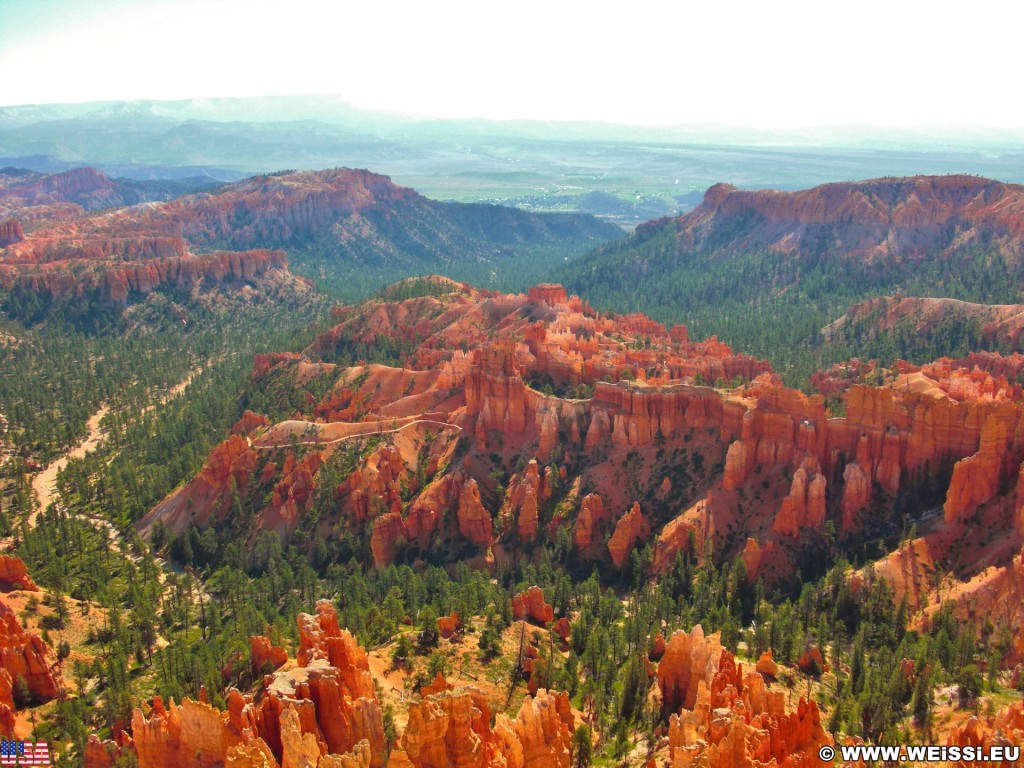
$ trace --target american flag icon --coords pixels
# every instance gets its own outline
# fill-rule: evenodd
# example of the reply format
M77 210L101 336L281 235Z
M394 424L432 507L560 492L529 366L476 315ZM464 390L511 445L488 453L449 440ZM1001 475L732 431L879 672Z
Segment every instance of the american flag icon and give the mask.
M0 766L51 766L48 742L31 742L12 740L0 740Z

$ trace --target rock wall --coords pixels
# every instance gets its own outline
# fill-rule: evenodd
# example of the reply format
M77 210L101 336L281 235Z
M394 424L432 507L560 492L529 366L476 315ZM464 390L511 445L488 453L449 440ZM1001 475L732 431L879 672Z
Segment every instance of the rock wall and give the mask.
M692 633L676 632L670 639L658 668L658 681L663 703L663 714L668 720L668 764L673 768L704 766L708 768L757 768L780 765L826 767L818 755L819 748L833 742L822 726L817 704L801 699L794 710L786 712L786 692L768 688L760 671L747 671L720 645L718 634L706 638L698 625ZM762 660L766 669L774 669L769 658Z
M24 562L16 556L0 555L0 582L14 588L30 591L38 591L38 587L27 572L27 568Z
M6 672L11 682L15 683L19 678L24 678L29 690L34 697L41 700L50 700L58 697L64 692L60 664L52 648L37 635L26 630L20 625L14 612L6 603L0 600L0 669Z
M410 707L408 724L401 740L401 752L391 754L395 765L411 764L415 768L567 768L570 764L570 743L575 724L566 693L554 694L541 689L535 697L527 697L514 719L499 713L492 729L490 709L483 693L472 687L464 687L427 696Z
M301 766L312 768L383 768L387 760L382 718L366 654L347 631L339 629L335 610L325 601L320 601L316 615L299 614L300 642L296 667L285 666L264 679L261 694L255 700L233 689L229 694L227 712L220 712L202 700L164 703L156 697L148 714L136 709L132 717L131 734L114 743L91 739L85 754L85 768L101 768L111 764L111 758L127 751L133 752L139 768L270 768ZM254 647L268 644L254 637ZM280 654L271 647L272 660Z

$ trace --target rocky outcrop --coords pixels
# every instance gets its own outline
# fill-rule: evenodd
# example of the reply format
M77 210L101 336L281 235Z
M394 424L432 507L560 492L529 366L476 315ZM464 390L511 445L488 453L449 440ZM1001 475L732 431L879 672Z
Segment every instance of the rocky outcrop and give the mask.
M34 592L38 591L38 587L29 575L25 563L19 558L15 556L0 555L0 582L10 587Z
M0 668L0 736L8 738L13 737L16 721L15 715L16 707L13 697L13 687L14 683L6 669Z
M600 494L590 493L583 498L573 529L573 542L577 550L584 553L590 552L594 549L600 525L609 520Z
M773 678L777 677L778 671L778 666L773 658L771 650L767 650L761 654L756 664L756 670L763 675Z
M399 512L387 512L379 517L374 521L370 540L371 552L375 567L381 568L393 562L406 539L407 533L404 521Z
M949 523L974 512L978 506L992 499L998 493L1000 484L1011 468L1006 463L1014 464L1014 453L1011 449L1014 435L1007 429L1014 429L1017 423L1016 414L1009 418L994 414L986 420L980 436L980 444L977 453L960 460L954 466L944 505L945 521Z
M550 488L541 475L538 462L534 459L529 462L523 474L511 481L505 495L499 515L503 527L511 529L514 518L516 535L523 544L531 544L537 536L539 504L550 497Z
M203 701L184 700L179 706L172 701L166 706L157 696L148 714L136 709L131 720L131 735L114 742L91 742L86 753L86 768L108 766L113 756L130 749L140 768L211 768L229 765L233 768L283 768L288 765L313 768L383 768L387 759L382 719L366 654L348 632L338 628L336 613L327 601L319 602L316 615L300 614L298 666L267 675L256 701L236 690L229 691L227 712L221 712Z
M6 287L16 287L25 292L48 296L56 300L93 297L123 305L127 303L130 294L146 294L171 287L190 288L195 286L222 287L256 281L275 270L284 273L288 266L286 254L282 251L261 250L232 252L220 251L198 255L190 254L183 242L159 238L148 238L140 240L105 240L94 247L92 243L61 240L51 244L37 239L26 240L21 246L38 248L41 252L18 255L27 266L20 266L23 262L0 258L0 282ZM69 263L82 263L86 267L75 273L68 270Z
M667 717L681 708L692 710L696 706L698 688L701 682L707 683L718 668L723 651L718 634L706 638L701 626L697 624L689 634L679 629L669 639L657 670L657 680L661 695L663 716Z
M228 748L241 741L242 735L225 723L221 712L207 704L186 699L180 706L171 701L166 708L160 697L155 697L149 716L144 715L139 709L134 711L131 722L132 745L140 768L215 768L225 763Z
M846 532L852 532L858 529L857 513L866 506L871 497L871 488L868 480L864 473L856 462L851 462L845 468L843 474L843 493L840 506L842 530Z
M288 658L286 649L280 646L276 646L271 643L270 639L264 636L250 636L250 662L253 673L258 675L275 670L287 663Z
M946 745L951 746L983 748L988 755L992 747L998 746L1007 747L1024 745L1024 701L1017 701L999 710L993 718L972 717L962 726L952 728L946 738ZM980 768L991 763L981 761L973 762L965 762L956 763L963 768Z
M803 672L818 676L829 670L830 666L824 659L820 650L817 646L812 644L807 647L798 659L797 665Z
M740 487L749 475L752 465L752 459L746 444L741 440L737 440L730 444L726 457L722 482L723 488L727 490L734 490Z
M608 547L611 559L616 568L620 569L624 567L638 542L645 541L650 534L650 528L647 520L641 511L638 501L631 508L617 523L614 531L608 543Z
M0 222L0 249L7 246L24 240L25 234L19 221L11 219Z
M513 617L515 621L528 620L541 626L545 626L554 620L554 614L552 606L546 602L543 592L538 586L531 586L527 591L513 597L512 602Z
M159 519L168 531L175 536L187 532L192 523L201 529L223 516L234 502L231 488L240 489L247 488L256 469L257 455L249 446L246 437L236 434L216 446L210 454L202 470L184 489L168 497L142 518L138 525L141 535L147 536L154 522Z
M774 522L773 530L783 535L796 538L806 529L816 530L821 528L824 523L826 514L825 501L826 482L819 469L815 460L810 460L801 465L794 474L789 495L784 499Z
M834 183L796 192L768 190L744 191L723 183L710 187L701 206L671 222L683 249L698 247L706 233L732 226L734 237L719 245L719 249L740 248L792 252L821 228L831 227L833 248L848 258L884 257L913 258L944 250L951 245L945 235L946 227L956 223L960 238L972 243L988 237L999 241L1024 235L1024 187L970 176L927 176Z
M766 768L779 765L825 766L818 756L818 749L833 742L822 726L816 703L801 700L794 711L786 712L786 692L769 689L759 671L747 671L721 646L717 634L706 638L698 625L690 634L677 631L670 640L658 669L658 681L662 696L663 714L669 720L668 739L669 765L673 768L700 766Z
M7 604L0 600L0 669L6 672L11 682L15 683L19 678L23 678L32 696L39 700L47 701L59 697L64 689L61 674L60 664L52 648L37 635L27 631L19 623L15 614Z
M528 289L528 300L533 303L544 303L552 307L560 305L568 304L568 297L565 289L561 284L539 284Z
M493 542L493 527L491 515L482 505L479 488L475 479L470 478L463 483L458 503L457 516L459 531L462 536L479 547L487 547Z
M267 510L254 510L260 526L287 539L317 490L332 502L317 524L317 537L345 533L367 543L374 566L429 556L464 557L475 547L485 566L530 550L541 537L571 546L579 557L625 569L634 550L653 543L652 575L668 573L683 552L699 558L710 547L716 558L743 556L749 580L775 584L793 575L801 535L832 525L853 536L909 500L932 507L944 492L950 536L990 508L995 525L1024 530L1024 494L1017 485L1024 456L1024 394L1014 382L1024 362L990 355L958 361L942 360L923 366L901 364L890 371L851 364L840 388L846 415L833 417L821 395L805 395L716 340L691 341L684 328L670 330L642 316L600 316L575 296L562 302L549 285L533 297L495 294L433 277L430 295L401 301L376 300L334 312L335 325L303 355L258 356L254 368L257 383L272 375L294 383L296 402L302 402L310 376L335 375L337 384L293 420L255 433L262 450L298 429L314 430L327 441L403 422L402 432L368 452L338 488L322 488L315 457L292 461L244 450L241 437L218 448L201 475L143 519L142 529L161 516L174 533L224 518L233 473L240 489L248 475L247 498L266 498L265 488L276 482ZM347 369L328 367L343 342L403 349L403 366L362 365ZM720 367L754 377L733 387L697 386L696 373ZM1017 521L997 519L1005 502L1016 505ZM542 446L552 454L521 467L516 457L540 456ZM1010 541L993 562L1006 565L1013 545ZM630 507L636 498L647 498L642 510Z
M540 689L535 697L527 697L514 719L499 713L492 729L490 709L483 693L470 686L428 696L410 707L408 724L401 740L402 752L396 759L396 765L408 760L414 768L566 768L570 763L570 741L575 726L567 694L552 694Z

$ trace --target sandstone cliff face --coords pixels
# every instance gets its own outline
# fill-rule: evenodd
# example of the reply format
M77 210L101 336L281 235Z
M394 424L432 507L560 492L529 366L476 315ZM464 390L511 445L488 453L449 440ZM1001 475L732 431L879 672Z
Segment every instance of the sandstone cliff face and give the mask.
M122 187L91 168L84 168L0 187L0 206L42 217L42 224L26 235L16 222L6 222L0 234L0 284L61 299L98 295L102 299L125 305L132 293L146 294L166 287L229 286L241 283L296 283L287 272L287 258L282 250L259 250L267 245L303 242L326 232L341 219L359 215L371 207L421 199L414 191L394 186L386 177L347 169L252 178L213 193L187 195L175 200L123 208L101 215L83 216L83 209L115 207L126 203ZM344 234L358 240L360 227L356 220ZM231 250L208 252L213 244L226 244Z
M515 478L510 483L499 513L499 519L503 528L511 529L513 518L517 536L523 544L530 544L536 539L539 513L538 506L550 497L550 487L542 478L538 462L534 459L530 461L521 477Z
M579 552L588 553L592 551L597 540L596 535L599 525L608 519L601 496L597 494L591 493L584 497L573 529L573 542Z
M0 261L0 283L5 287L17 286L25 291L58 299L81 298L96 294L102 299L125 305L130 293L147 294L162 288L203 286L228 286L235 283L254 282L276 271L287 272L287 255L282 251L215 252L201 255L191 255L183 242L159 238L137 240L69 243L64 240L46 243L37 238L21 244L39 249L36 253L25 251ZM76 262L96 265L95 269L78 274L68 271L68 265ZM15 258L33 267L15 267Z
M463 484L459 499L457 515L460 534L477 546L486 547L491 544L493 535L493 527L490 513L483 507L477 482L474 478L470 478Z
M669 719L668 746L669 765L675 768L706 766L717 768L757 768L782 765L825 767L817 754L820 747L833 742L822 726L817 704L801 699L795 710L786 712L786 692L768 689L760 671L747 671L720 645L717 635L705 638L699 626L690 633L678 632L670 639L658 669L658 681L662 696L663 712ZM770 656L758 665L772 672Z
M816 461L810 460L801 465L794 474L790 493L784 500L775 519L773 528L777 533L797 538L805 528L818 529L824 524L826 511L825 506L826 480L820 473Z
M568 768L570 761L570 742L575 723L566 694L553 694L541 689L535 697L527 697L514 720L500 713L492 729L490 711L484 694L470 686L428 696L410 707L408 726L401 740L402 752L391 757L398 766L406 760L416 768Z
M6 669L0 669L0 736L8 738L13 737L16 724L15 712L16 706L13 697L13 690L14 682Z
M125 736L117 743L92 740L86 751L85 768L100 768L111 764L111 757L126 751L132 751L140 768L242 768L300 766L315 768L381 768L386 764L386 748L381 715L366 654L349 633L338 627L336 613L327 601L320 602L315 615L299 614L300 643L296 667L278 671L264 678L262 696L255 701L233 689L229 694L227 712L221 712L200 700L166 705L156 697L148 715L137 709L133 714L130 737ZM263 646L262 638L254 638L254 646ZM280 655L271 647L271 656Z
M1007 706L998 711L994 718L987 722L976 716L971 718L961 727L953 728L946 738L947 746L974 747L984 748L987 753L994 746L1019 746L1024 743L1024 701L1018 701ZM956 763L963 768L979 768L990 763L980 761Z
M60 696L64 689L61 677L60 664L53 650L37 635L26 631L19 623L15 614L7 604L0 600L0 670L5 671L12 683L20 677L24 678L32 695L41 700L49 700Z
M251 652L250 659L252 670L256 675L262 674L267 669L276 670L287 662L287 651L282 646L274 646L266 636L251 636L250 641Z
M638 502L634 502L631 508L617 523L614 531L608 543L608 547L612 562L616 568L623 568L627 562L637 542L644 541L650 534L650 528L647 520L642 513Z
M527 296L492 294L437 277L436 294L398 302L376 301L335 312L336 327L320 336L307 353L323 360L294 355L260 356L255 365L256 380L274 373L299 383L328 370L340 383L310 407L307 426L326 440L373 431L366 423L403 423L411 427L363 457L340 489L324 489L334 502L317 533L328 536L334 525L363 537L377 567L439 551L465 556L475 548L487 563L534 546L541 537L570 539L579 557L624 567L634 550L654 541L653 573L665 573L691 545L699 556L711 538L716 558L739 556L748 537L757 541L743 553L750 577L775 582L792 576L801 539L830 522L849 535L894 510L897 499L922 498L918 515L945 498L947 536L962 534L979 512L1016 505L1010 533L1024 532L1024 494L1018 481L1024 461L1024 395L1013 381L1024 369L1024 360L985 355L918 366L901 364L876 387L858 381L874 370L853 364L838 390L845 402L845 417L829 417L822 397L787 388L759 362L738 355L716 340L693 342L683 328L667 329L643 316L604 316L548 285ZM201 475L143 519L143 530L159 517L174 531L223 519L232 476L239 487L256 482L257 455L240 435L216 448ZM314 457L264 470L257 482L277 485L259 526L287 537L321 483ZM370 365L329 369L331 356L344 338L370 344L386 340L408 350L401 367ZM692 384L695 374L718 366L751 378L741 386L720 389ZM302 422L289 422L266 429L250 417L264 450ZM512 456L540 457L517 471ZM1008 563L1012 541L994 562ZM643 509L628 509L635 498L644 498Z
M515 596L512 601L513 616L514 620L529 620L544 627L555 619L552 606L546 602L542 590L537 586L531 586L527 591Z
M1001 480L1011 471L1016 453L1013 449L1013 433L1008 434L1008 429L1014 430L1018 424L1017 414L1006 413L990 416L985 422L981 432L979 449L976 453L957 462L954 467L944 507L945 519L947 523L957 520L959 516L975 511L980 505L990 500L997 494Z
M669 639L657 671L657 678L662 700L662 712L666 717L682 708L692 710L696 704L699 684L703 682L707 684L717 670L724 651L716 634L707 639L698 624L690 634L681 630L674 633Z
M11 219L0 222L0 248L19 242L24 239L25 235L21 225L17 220Z
M955 221L968 243L987 237L1000 241L1019 237L1024 231L1024 187L968 176L948 176L874 180L828 184L794 193L770 190L742 191L724 183L709 188L701 206L671 222L683 247L695 247L712 226L723 227L737 221L740 233L734 238L748 248L791 251L797 248L803 236L815 233L819 228L831 225L837 250L858 258L910 258L941 250L951 245L944 234L946 226Z
M15 588L31 591L38 591L38 587L29 575L25 563L19 558L14 556L0 555L0 582Z

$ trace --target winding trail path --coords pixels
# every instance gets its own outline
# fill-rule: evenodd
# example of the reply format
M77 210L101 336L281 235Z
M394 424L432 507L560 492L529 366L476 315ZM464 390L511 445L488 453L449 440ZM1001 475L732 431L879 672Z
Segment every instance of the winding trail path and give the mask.
M35 527L37 516L57 499L56 482L58 474L66 467L71 459L81 458L100 445L106 437L99 424L109 412L109 407L105 404L101 404L100 408L87 420L87 436L77 445L67 451L43 469L32 481L32 488L39 506L29 515L28 524L30 528Z
M328 446L359 437L370 436L380 434L393 434L419 424L432 424L444 427L449 427L462 431L462 427L445 421L425 419L415 419L399 427L388 429L381 428L384 423L393 424L400 420L394 419L386 421L370 422L354 424L346 424L345 426L361 427L365 425L366 429L358 429L348 434L329 440L322 440L318 438L310 440L295 440L290 437L268 442L255 442L247 436L248 447L258 450L274 449L296 445L301 446Z
M45 510L49 505L57 500L56 480L58 475L68 464L71 459L79 459L95 449L105 440L106 436L100 425L102 420L110 411L109 406L105 402L88 420L86 426L86 437L78 444L64 453L41 471L32 481L33 491L39 506L28 518L29 527L34 527L39 513ZM187 387L207 366L203 365L192 369L187 376L173 387L162 397L145 408L142 412L147 412L179 396Z

